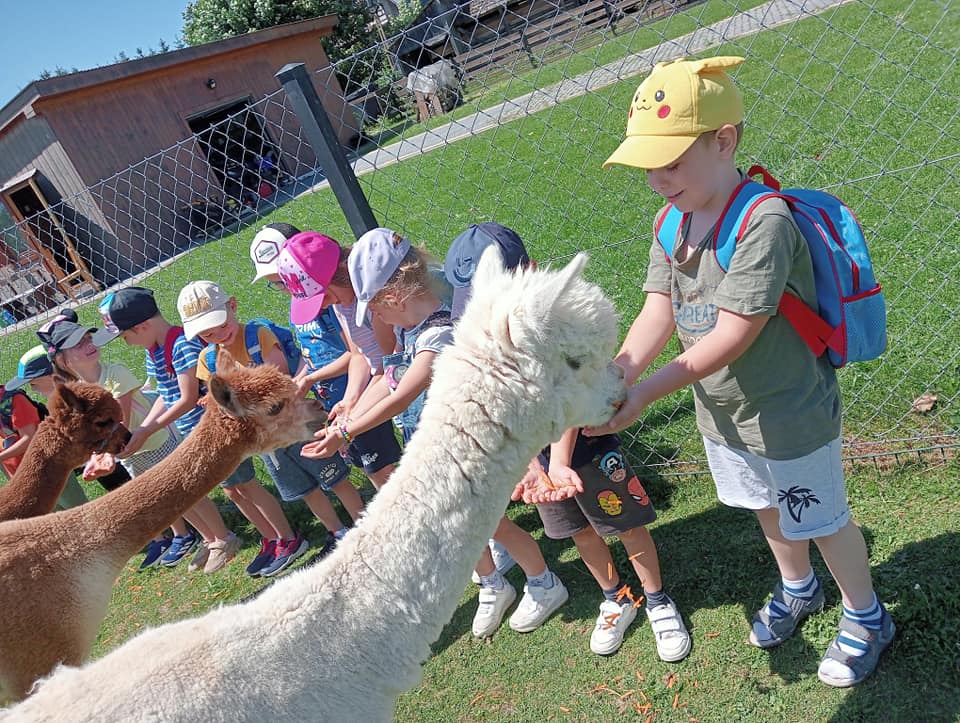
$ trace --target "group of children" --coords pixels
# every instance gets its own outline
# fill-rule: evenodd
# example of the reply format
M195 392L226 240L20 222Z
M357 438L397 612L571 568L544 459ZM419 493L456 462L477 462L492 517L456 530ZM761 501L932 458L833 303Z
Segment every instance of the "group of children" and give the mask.
M856 685L873 671L896 628L873 591L863 536L849 516L840 457L840 397L834 370L824 357L815 357L776 310L785 286L815 305L811 261L789 211L780 199L765 200L741 239L731 267L722 271L711 254L715 225L743 176L733 158L743 130L743 98L725 71L743 59L717 58L659 64L633 95L625 140L606 162L644 169L652 189L685 213L672 256L652 242L645 285L646 299L616 358L630 386L627 402L608 423L594 429L571 429L537 456L514 495L536 505L547 537L572 540L603 595L589 648L602 656L617 651L641 604L651 624L659 657L669 662L688 656L692 641L676 605L664 589L657 549L647 526L656 516L649 497L620 447L616 432L630 426L650 403L687 385L694 385L698 422L721 503L755 511L781 576L770 599L753 618L749 642L764 649L790 638L803 618L824 606L824 592L810 565L809 542L814 540L841 590L843 608L839 632L820 665L819 678L831 686ZM116 394L133 435L119 460L134 479L172 449L204 413L199 401L222 347L243 364L271 363L291 372L303 393L312 388L328 402L330 424L312 440L262 458L284 502L303 500L329 532L327 550L347 531L326 495L335 494L352 521L362 514L363 503L348 478L349 465L357 466L378 488L387 483L401 453L394 422L407 442L415 432L437 354L452 341L454 328L469 297L474 267L486 247L496 244L508 268L533 265L518 234L494 222L472 226L454 240L442 266L400 234L384 228L369 230L350 248L325 235L275 223L259 231L250 248L256 279L290 295L290 315L304 363L292 362L287 331L265 320L239 321L236 299L212 281L195 281L182 290L177 303L182 327L165 320L148 288L131 287L109 294L100 305L104 329L85 328L73 318L59 316L41 332L45 355L31 349L7 390L28 380L38 393L49 394L51 374L101 383ZM485 638L496 631L518 594L504 573L515 561L526 575L523 595L508 622L515 631L530 632L545 622L569 597L530 534L504 516L476 567L480 589L472 633ZM269 578L304 554L309 542L292 530L279 503L257 480L249 459L221 486L262 535L261 550L246 571ZM211 572L233 557L239 544L208 499L184 514L203 542L181 523L157 560L172 565L198 545L192 564ZM100 360L99 347L117 337L145 350L146 375L155 381L157 397L151 400L129 369ZM619 537L642 587L642 603L616 567L604 537ZM683 350L677 358L636 384L676 330ZM790 506L788 487L808 489L812 503L800 514ZM110 469L113 459L92 459L87 476Z

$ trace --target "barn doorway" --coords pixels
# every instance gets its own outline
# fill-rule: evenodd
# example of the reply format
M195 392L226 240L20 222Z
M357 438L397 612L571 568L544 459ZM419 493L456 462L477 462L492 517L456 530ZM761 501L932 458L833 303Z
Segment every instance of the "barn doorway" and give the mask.
M228 104L187 119L191 131L195 134L212 170L222 186L227 199L240 204L255 207L259 200L273 194L279 185L283 185L289 177L283 167L278 148L264 127L261 116L250 107L250 98Z

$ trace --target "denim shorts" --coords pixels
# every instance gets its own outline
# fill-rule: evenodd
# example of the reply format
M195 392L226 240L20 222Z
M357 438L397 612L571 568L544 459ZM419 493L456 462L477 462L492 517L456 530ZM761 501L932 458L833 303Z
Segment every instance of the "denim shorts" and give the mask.
M783 536L789 540L806 540L830 535L842 529L851 518L847 503L841 452L842 441L838 438L807 455L792 460L774 460L729 447L704 437L705 449L719 499L724 505L754 510L778 508L780 515L779 524Z
M350 469L338 453L324 459L315 459L301 456L300 452L305 443L301 442L285 448L278 449L273 453L279 465L275 465L270 455L260 455L283 501L290 502L299 500L319 487L326 492L330 492L335 486L348 477Z
M348 464L363 469L366 474L375 473L388 465L397 463L401 456L401 448L396 436L392 422L389 420L357 436L343 453L343 457Z
M573 536L590 526L601 536L606 537L618 535L648 524L656 519L656 513L644 487L619 449L613 449L598 456L588 464L575 469L583 482L584 492L566 500L535 505L543 522L545 535L551 539L565 539Z
M233 487L256 479L255 470L251 458L246 458L230 476L220 483L219 487Z

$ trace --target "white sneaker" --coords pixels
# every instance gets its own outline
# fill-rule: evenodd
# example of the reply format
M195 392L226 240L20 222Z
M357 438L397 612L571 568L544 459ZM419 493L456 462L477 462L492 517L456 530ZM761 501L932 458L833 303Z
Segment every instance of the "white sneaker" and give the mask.
M562 582L551 572L553 586L549 588L537 585L531 586L525 583L523 597L509 620L509 626L514 630L522 633L531 632L541 625L562 605L567 601L569 594Z
M503 545L491 538L488 543L496 570L503 574L513 568L517 563L512 557ZM480 577L475 569L472 574L471 579L474 584L481 584Z
M666 662L676 662L685 658L691 650L691 638L674 603L671 599L668 603L645 610L655 635L657 651L660 659Z
M617 602L604 599L600 606L600 613L590 640L590 647L593 652L599 655L608 655L617 651L621 646L625 632L636 616L637 610L631 603L621 605Z
M506 611L515 600L517 594L515 589L510 583L506 583L500 590L481 586L478 597L479 601L478 608L473 620L472 629L473 635L478 638L485 638L491 636L499 628Z

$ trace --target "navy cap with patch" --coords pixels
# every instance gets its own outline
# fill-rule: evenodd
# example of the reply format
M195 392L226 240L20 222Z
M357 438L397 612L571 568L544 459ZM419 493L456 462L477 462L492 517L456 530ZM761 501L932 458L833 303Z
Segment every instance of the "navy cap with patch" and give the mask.
M510 269L529 264L530 260L522 240L515 231L496 222L486 222L472 225L453 240L445 259L444 269L447 280L456 288L466 287L470 284L484 250L494 242L499 246L506 269Z
M157 315L159 311L152 290L142 287L131 286L108 293L98 306L98 310L104 323L104 327L96 332L93 339L95 345L101 346L116 338L122 333Z

